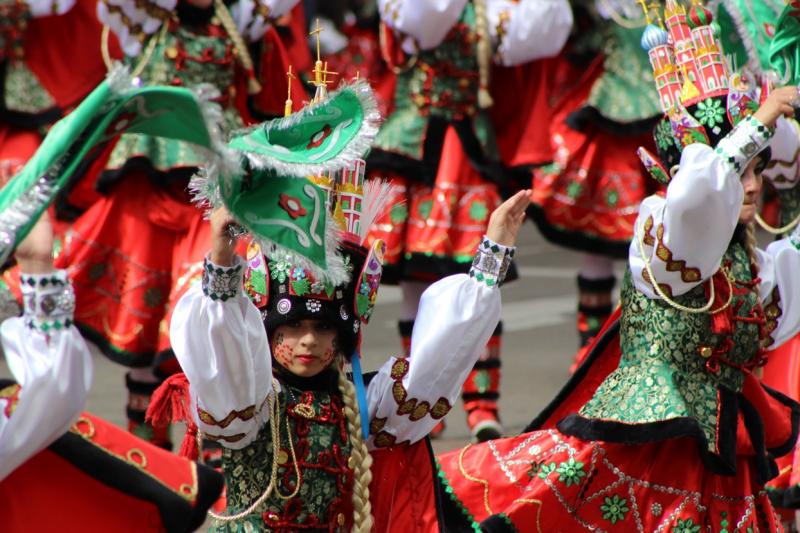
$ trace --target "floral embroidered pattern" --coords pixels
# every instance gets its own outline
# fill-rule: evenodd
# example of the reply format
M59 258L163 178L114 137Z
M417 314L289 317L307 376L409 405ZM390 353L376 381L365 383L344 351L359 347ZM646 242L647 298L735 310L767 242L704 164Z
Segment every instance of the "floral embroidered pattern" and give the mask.
M612 495L614 496L604 498L604 502L600 507L603 519L615 524L620 521L623 521L630 510L627 504L627 499L623 498L616 494Z
M233 298L237 295L242 284L242 275L243 271L241 262L231 267L224 267L215 265L207 259L204 262L202 285L202 289L204 294L213 300L226 301Z
M725 359L739 365L745 364L757 357L760 347L760 325L753 320L737 320L738 316L749 319L759 308L757 294L746 286L752 279L748 255L740 244L732 244L726 252L722 262L730 265L730 272L737 287L730 306L734 331L729 336L731 343L723 342L724 338L711 332L711 319L708 314L689 315L645 296L634 287L630 272L626 272L622 287L621 303L623 309L620 326L620 341L622 353L619 365L598 388L594 396L581 408L580 413L583 417L624 422L628 424L648 423L686 417L694 419L705 436L710 450L716 453L719 411L718 388L721 384L735 392L742 388L743 376L740 370L721 364L715 374L706 369L706 360L698 355L702 346L708 345L714 350L723 350ZM690 307L699 307L707 301L704 286L698 286L677 298L678 303Z
M666 270L669 272L679 272L682 281L686 283L696 283L701 281L701 273L698 268L688 267L686 261L682 260L675 260L673 253L670 249L663 244L663 238L665 230L662 222L656 230L656 238L653 237L652 232L654 223L652 215L645 220L643 242L647 245L656 248L655 253L656 257L666 264ZM668 284L659 282L659 286L668 296L672 297L672 287ZM650 279L649 273L645 269L642 274L643 279L652 285L654 281Z
M697 119L706 127L713 128L723 123L725 116L725 110L720 100L711 98L709 99L701 100L697 105L697 109L694 114Z
M678 519L676 524L672 529L672 533L699 533L701 529L700 525L696 523L690 518L684 520L682 519Z
M347 506L351 499L353 474L348 462L351 450L342 400L336 391L302 391L282 382L279 403L287 408L282 410L280 424L282 428L276 491L251 514L240 520L227 523L215 522L210 531L229 533L241 533L249 531L290 531L323 530L338 531L341 525L345 531L352 518ZM228 515L245 509L261 495L270 482L273 448L269 424L265 424L251 443L239 450L224 448L222 459L227 489ZM300 486L296 496L288 502L279 498L275 493L290 494L296 486L294 458L300 471ZM311 406L315 414L309 419L292 412L292 406L299 403ZM338 522L340 514L347 524ZM286 427L287 417L290 430L287 435ZM291 448L288 439L292 439Z
M572 485L576 485L581 482L581 479L586 476L586 472L584 470L584 464L581 462L577 462L572 458L570 458L565 462L560 463L556 469L556 473L558 474L558 480L563 483L568 487Z

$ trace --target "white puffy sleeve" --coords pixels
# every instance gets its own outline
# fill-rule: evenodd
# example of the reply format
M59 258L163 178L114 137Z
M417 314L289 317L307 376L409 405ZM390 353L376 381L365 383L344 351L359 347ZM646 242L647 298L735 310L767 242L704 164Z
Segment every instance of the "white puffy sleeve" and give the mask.
M788 119L782 116L777 119L775 134L770 142L771 154L771 159L762 174L765 179L769 180L776 189L783 190L794 188L800 180L800 125L793 119Z
M653 196L646 198L641 205L629 253L629 264L636 287L650 298L659 298L652 285L655 281L669 297L683 294L712 276L717 271L737 224L744 196L740 177L747 165L765 146L772 131L752 117L744 120L713 148L699 143L690 145L683 150L678 171L668 185L665 197ZM649 263L655 280L651 280L644 261Z
M231 7L230 12L240 34L246 41L256 42L263 36L270 24L270 21L287 14L300 0L240 0Z
M138 57L142 52L142 47L147 39L158 31L164 21L168 20L172 12L177 7L178 0L98 0L96 9L98 18L101 23L109 27L117 36L120 46L125 54L130 57Z
M501 308L501 298L498 286L504 277L514 251L484 238L469 274L454 275L443 279L432 285L423 293L413 331L409 356L405 358L392 358L384 364L370 383L367 390L370 424L369 447L376 448L417 441L426 436L456 401L464 381L499 321Z
M175 308L170 326L170 334L173 350L189 382L195 419L204 436L230 448L239 449L250 443L268 417L265 399L272 389L270 349L260 313L245 294L242 287L244 261L239 257L233 267L221 267L205 261L202 284L197 284L184 294Z
M434 48L440 44L451 29L459 19L468 0L377 0L378 7L382 21L394 30L406 38L400 43L406 53L414 53L419 50L425 50Z
M74 307L74 295L65 271L56 271L43 275L20 275L24 304L24 316L6 320L0 328L4 353L10 369L19 386L13 386L0 392L0 480L66 432L83 409L92 382L93 366L90 353L82 337L72 323Z
M759 264L759 276L762 281L759 288L766 322L766 330L769 336L768 345L774 348L796 335L800 330L800 228L796 228L791 236L771 243L765 251L758 250Z
M490 32L499 63L506 66L513 66L542 58L554 56L560 52L566 42L573 25L573 16L568 0L487 0L487 7Z
M36 18L57 15L62 15L69 11L74 5L76 0L27 0L32 16Z

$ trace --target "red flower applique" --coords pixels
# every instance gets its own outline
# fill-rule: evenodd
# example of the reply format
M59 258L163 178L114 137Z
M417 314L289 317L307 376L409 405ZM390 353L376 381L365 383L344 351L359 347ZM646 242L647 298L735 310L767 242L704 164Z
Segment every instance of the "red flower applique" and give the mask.
M282 192L279 197L279 206L286 211L289 216L293 219L296 219L307 214L307 210L302 206L299 199L288 195Z
M312 135L310 140L307 146L307 149L318 148L323 142L332 132L331 126L326 124L321 130Z

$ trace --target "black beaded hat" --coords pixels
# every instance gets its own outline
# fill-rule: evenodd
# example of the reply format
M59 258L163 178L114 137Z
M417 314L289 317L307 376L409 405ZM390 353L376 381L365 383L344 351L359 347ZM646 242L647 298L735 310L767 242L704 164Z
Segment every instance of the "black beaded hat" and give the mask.
M347 282L337 285L327 281L316 279L311 271L301 266L294 265L279 254L274 254L270 257L264 256L257 244L251 242L247 252L247 266L245 272L245 290L261 313L266 328L269 334L282 324L305 319L321 320L334 326L339 334L339 341L342 351L349 359L360 344L362 325L367 323L373 311L382 272L382 261L385 246L382 241L376 241L370 249L345 240L339 247L349 278Z

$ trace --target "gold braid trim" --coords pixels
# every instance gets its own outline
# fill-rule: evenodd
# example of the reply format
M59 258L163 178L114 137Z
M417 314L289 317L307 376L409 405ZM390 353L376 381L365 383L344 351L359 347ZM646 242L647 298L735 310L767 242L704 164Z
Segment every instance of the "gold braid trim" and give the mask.
M371 470L372 458L367 448L361 429L361 414L358 407L354 386L346 377L340 364L338 379L338 386L344 402L344 408L351 447L351 456L354 473L354 481L352 494L353 514L353 527L351 531L357 533L368 533L372 530L373 520L369 495L369 486L372 480Z
M219 18L222 25L228 34L235 47L236 53L242 65L247 72L248 76L248 93L253 94L261 93L262 87L256 77L253 61L246 44L240 34L230 13L222 0L214 0L216 14Z
M490 64L492 55L487 12L486 0L473 0L476 18L476 32L478 36L477 49L477 57L479 69L479 80L478 103L479 108L483 109L487 109L493 105L493 101L489 91L490 71Z

